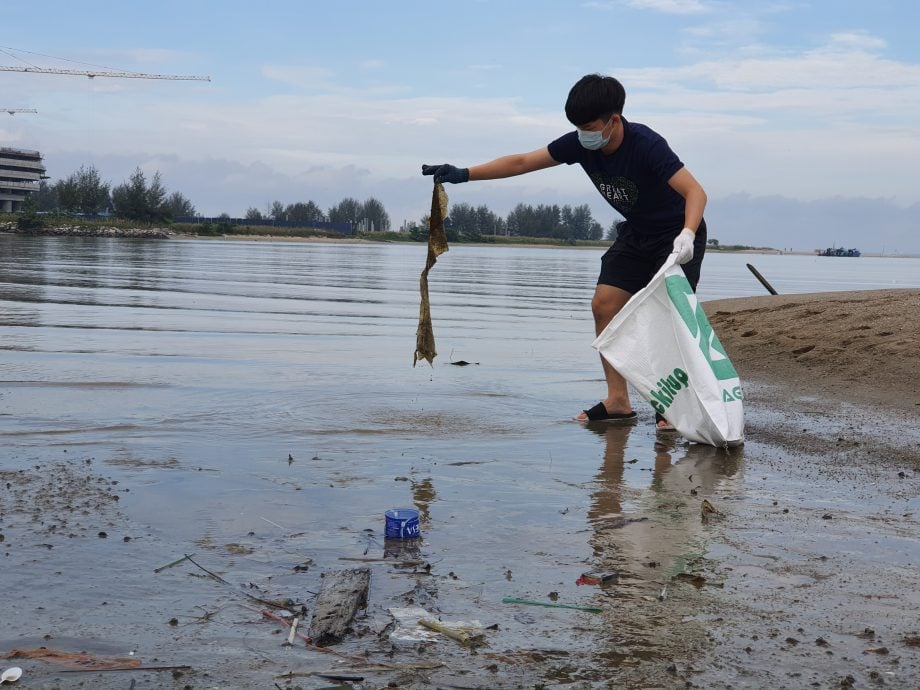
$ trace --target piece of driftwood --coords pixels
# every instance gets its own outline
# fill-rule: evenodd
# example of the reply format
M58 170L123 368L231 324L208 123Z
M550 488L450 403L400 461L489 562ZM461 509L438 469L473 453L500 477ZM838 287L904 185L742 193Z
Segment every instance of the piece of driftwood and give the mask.
M315 645L322 646L338 643L344 638L347 628L359 609L366 608L370 581L370 570L366 568L337 571L324 574L323 584L315 604L313 617L309 630L309 635Z

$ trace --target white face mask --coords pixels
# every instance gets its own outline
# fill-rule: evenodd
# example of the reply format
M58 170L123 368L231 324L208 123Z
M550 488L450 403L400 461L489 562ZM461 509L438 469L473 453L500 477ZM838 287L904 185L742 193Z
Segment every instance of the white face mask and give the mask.
M613 134L603 137L603 131L610 124L609 120L600 131L590 131L577 129L577 133L580 144L585 148L589 150L598 150L606 146Z

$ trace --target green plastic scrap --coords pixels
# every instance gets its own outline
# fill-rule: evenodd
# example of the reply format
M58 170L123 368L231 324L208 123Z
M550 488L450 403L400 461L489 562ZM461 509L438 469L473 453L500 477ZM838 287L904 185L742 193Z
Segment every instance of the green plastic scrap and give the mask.
M587 607L574 605L570 605L551 602L545 602L516 598L507 597L502 599L502 603L522 604L549 607L564 608L596 613L601 613L604 609L595 607Z

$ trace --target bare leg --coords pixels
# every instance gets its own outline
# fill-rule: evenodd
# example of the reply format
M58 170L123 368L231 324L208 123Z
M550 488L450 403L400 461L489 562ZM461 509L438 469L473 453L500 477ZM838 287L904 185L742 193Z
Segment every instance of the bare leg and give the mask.
M599 335L632 296L629 292L613 286L599 284L596 288L595 294L592 300L592 310L594 317L596 335ZM607 386L607 396L602 402L609 413L627 413L633 410L629 399L626 381L602 356L601 361ZM574 419L585 422L587 416L583 411Z

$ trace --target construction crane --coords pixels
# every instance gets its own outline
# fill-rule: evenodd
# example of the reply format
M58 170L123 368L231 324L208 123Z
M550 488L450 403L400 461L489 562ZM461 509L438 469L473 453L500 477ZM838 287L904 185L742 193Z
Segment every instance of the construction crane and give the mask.
M32 67L4 66L0 65L0 72L19 72L37 74L51 74L85 76L91 79L97 77L128 78L167 80L210 81L210 76L169 75L105 70L83 70L48 68Z
M38 111L34 109L10 108L0 108L0 110L4 111L12 115L19 113L37 113Z
M167 80L210 81L210 77L204 76L171 75L134 72L113 69L108 67L61 58L30 51L3 46L0 46L0 53L24 64L15 66L6 66L0 65L0 72L16 72L36 74L50 74L78 76L85 76L91 79L98 77ZM79 69L40 67L18 56L18 52L50 59L64 61L94 69Z

